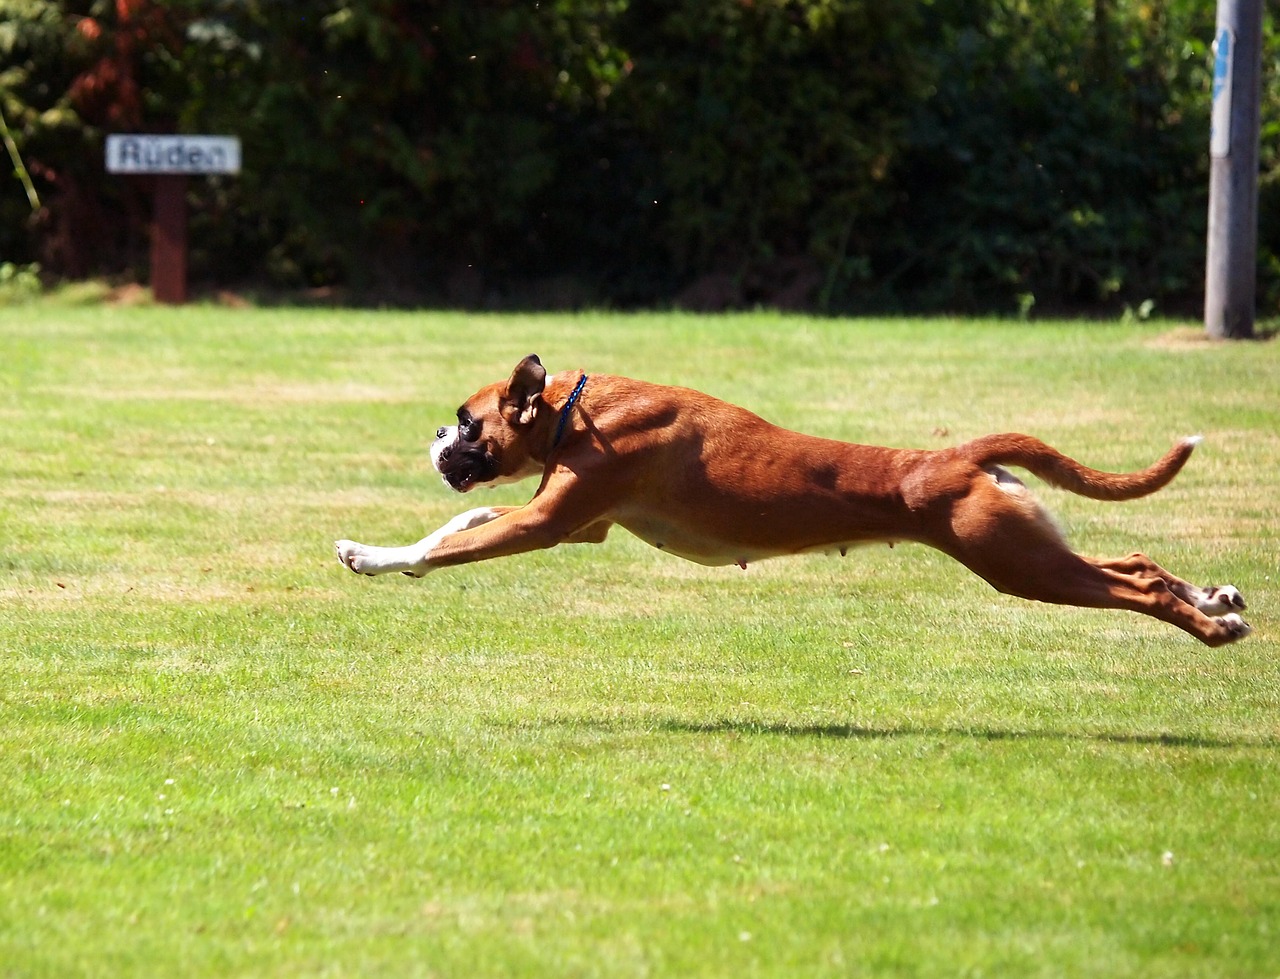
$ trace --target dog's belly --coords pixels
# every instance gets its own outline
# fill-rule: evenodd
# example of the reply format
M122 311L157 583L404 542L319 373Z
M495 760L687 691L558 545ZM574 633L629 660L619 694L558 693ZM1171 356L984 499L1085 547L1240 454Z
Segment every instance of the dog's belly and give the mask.
M887 540L858 539L845 541L835 540L797 546L770 546L757 542L727 540L713 534L700 531L683 524L646 514L629 516L616 521L619 525L655 548L692 562L707 566L745 565L765 559L799 553L843 553L850 548L875 543L893 543Z
M758 560L763 556L751 549L744 549L710 534L702 533L683 524L646 513L634 513L619 517L616 522L634 535L657 549L703 565L718 566L740 563L747 560Z

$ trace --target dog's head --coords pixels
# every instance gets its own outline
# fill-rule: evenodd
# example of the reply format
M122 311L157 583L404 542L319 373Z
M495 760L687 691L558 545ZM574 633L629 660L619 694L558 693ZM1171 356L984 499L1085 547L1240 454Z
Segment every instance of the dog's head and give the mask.
M529 355L518 364L508 380L485 386L470 398L457 410L457 425L439 427L431 452L432 463L448 486L459 492L466 492L478 485L498 485L519 480L542 472L544 464L534 459L536 422L551 412L543 398L547 374L537 355Z

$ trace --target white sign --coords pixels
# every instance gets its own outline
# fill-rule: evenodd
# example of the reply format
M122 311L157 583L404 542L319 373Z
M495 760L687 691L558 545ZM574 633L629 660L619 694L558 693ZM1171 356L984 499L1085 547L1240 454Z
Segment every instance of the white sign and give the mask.
M1231 142L1231 114L1233 87L1234 35L1228 29L1221 29L1215 41L1215 59L1212 90L1210 152L1212 157L1223 158L1230 156Z
M111 134L106 139L106 170L110 173L143 174L234 174L239 172L241 163L240 138L229 136L185 135Z

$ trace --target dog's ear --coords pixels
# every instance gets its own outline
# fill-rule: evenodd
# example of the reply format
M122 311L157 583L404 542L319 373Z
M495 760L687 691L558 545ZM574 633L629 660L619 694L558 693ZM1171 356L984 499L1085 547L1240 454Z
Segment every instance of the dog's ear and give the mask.
M526 425L533 421L545 386L546 372L536 354L530 354L517 365L508 381L506 399L514 410L513 423L521 425Z

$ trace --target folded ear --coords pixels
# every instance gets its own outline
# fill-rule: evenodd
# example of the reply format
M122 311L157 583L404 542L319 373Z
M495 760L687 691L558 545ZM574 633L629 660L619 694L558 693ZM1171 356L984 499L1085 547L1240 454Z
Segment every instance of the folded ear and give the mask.
M533 421L545 386L546 372L536 354L530 354L517 365L508 382L505 400L514 408L513 424L526 425Z

